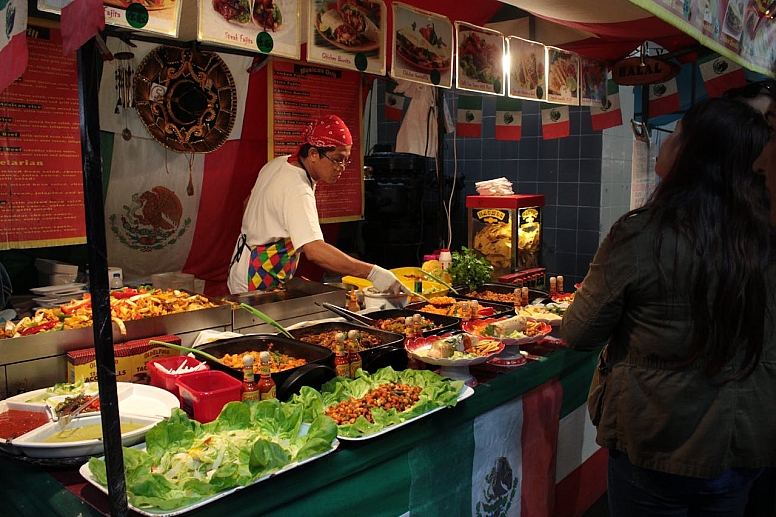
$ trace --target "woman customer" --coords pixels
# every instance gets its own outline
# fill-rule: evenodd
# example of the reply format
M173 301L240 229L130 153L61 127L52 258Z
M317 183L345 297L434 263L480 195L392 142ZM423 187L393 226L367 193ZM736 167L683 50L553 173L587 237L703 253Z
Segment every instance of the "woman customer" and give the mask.
M620 218L599 248L587 276L564 317L561 335L572 348L586 350L605 344L587 401L599 444L609 449L608 494L612 516L693 515L742 516L750 487L765 466L776 465L776 413L766 410L776 399L776 333L773 317L776 312L776 259L771 258L772 232L764 205L764 177L752 174L752 165L766 142L770 131L762 115L744 103L726 99L710 99L693 106L665 142L655 167L667 172L646 205Z

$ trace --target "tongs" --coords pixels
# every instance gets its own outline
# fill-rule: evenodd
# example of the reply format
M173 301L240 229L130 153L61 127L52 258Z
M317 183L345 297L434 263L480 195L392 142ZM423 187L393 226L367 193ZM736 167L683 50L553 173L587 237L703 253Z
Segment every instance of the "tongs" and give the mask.
M375 319L367 317L327 302L315 302L316 304L325 308L336 314L356 323L372 327L377 327L379 323Z
M82 405L81 405L74 410L58 417L58 423L60 428L66 427L72 420L72 419L83 411L99 397L99 393L98 393L88 398Z
M288 332L285 328L276 321L267 315L255 308L245 303L241 303L239 307L247 311L261 319L265 322L272 326L276 328L285 336L292 339L295 339L293 335Z

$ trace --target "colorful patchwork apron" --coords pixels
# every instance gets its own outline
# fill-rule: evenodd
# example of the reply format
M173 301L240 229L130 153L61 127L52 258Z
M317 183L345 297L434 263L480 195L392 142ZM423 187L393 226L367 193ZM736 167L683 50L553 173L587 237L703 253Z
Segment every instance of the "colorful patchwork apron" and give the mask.
M297 269L299 257L290 239L286 238L270 244L249 247L251 254L248 269L248 290L272 290L293 277Z

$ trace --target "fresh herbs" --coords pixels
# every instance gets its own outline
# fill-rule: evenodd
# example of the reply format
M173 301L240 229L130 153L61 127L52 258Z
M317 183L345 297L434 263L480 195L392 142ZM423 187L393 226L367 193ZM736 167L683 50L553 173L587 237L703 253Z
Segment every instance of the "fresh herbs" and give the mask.
M493 269L492 265L485 259L478 256L474 250L464 247L462 247L460 252L452 252L452 262L447 271L452 277L454 284L466 285L470 290L482 284L491 281L491 273Z

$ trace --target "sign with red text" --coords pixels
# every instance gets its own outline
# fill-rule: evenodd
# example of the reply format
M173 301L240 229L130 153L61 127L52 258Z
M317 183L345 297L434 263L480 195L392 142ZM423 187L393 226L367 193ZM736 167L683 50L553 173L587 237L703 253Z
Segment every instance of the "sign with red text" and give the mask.
M104 0L105 18L105 24L147 32L162 34L177 37L183 0ZM37 6L40 11L61 14L62 8L73 0L38 0Z

